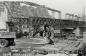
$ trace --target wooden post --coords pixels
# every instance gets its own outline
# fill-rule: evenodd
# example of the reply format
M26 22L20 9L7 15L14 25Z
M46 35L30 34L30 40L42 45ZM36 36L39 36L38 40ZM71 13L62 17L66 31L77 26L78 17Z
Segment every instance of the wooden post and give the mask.
M4 48L0 48L0 56L9 56L7 55L11 56L11 48L9 47L2 47Z

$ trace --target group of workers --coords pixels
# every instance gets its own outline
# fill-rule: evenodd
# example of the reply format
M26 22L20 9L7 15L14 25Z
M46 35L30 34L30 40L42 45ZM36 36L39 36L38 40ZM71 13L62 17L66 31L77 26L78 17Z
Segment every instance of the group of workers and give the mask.
M33 36L31 37L35 37L35 34L36 36L39 32L39 37L40 37L44 38L47 42L47 44L54 44L53 40L52 39L54 36L53 30L54 31L52 27L46 23L43 24L45 25L40 25L40 27L38 27L38 31L37 31L31 35ZM23 36L28 36L28 32L26 32L30 30L27 30L29 28L25 28L23 29L22 30L22 31L16 34L18 38L22 37ZM31 32L32 31L30 31L30 32Z
M40 37L42 37L46 39L47 40L47 44L54 44L53 40L52 39L54 36L53 30L52 30L51 26L47 25L49 24L43 23L45 24L38 28L40 29L34 33L33 36L34 36L39 33Z

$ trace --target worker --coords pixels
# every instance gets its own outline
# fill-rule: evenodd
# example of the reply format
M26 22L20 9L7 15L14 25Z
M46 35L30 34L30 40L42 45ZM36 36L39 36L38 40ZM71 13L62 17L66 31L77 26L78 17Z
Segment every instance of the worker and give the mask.
M42 36L43 38L44 26L40 26L38 29L39 30L35 30L37 31L33 34L33 37L37 34L39 33L41 38Z
M45 34L48 35L46 38L48 42L48 44L54 44L53 39L52 41L53 36L51 28L48 24L45 23L44 28Z

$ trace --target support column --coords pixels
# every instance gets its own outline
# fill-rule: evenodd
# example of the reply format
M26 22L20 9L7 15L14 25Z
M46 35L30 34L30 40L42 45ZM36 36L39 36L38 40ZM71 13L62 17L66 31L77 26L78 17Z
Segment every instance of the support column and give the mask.
M80 36L80 30L78 26L73 32L74 32L76 36Z

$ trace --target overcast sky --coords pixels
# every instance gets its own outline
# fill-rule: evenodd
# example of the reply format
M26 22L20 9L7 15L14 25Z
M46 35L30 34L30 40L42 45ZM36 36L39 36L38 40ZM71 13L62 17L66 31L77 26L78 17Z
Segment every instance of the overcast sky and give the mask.
M86 8L86 3L85 5L86 1L86 0L28 0L28 1L36 3L47 6L48 7L58 10L62 11L62 14L68 13L72 13L77 15L78 14L82 14L83 9L84 5ZM26 1L27 0L25 0L25 1Z

